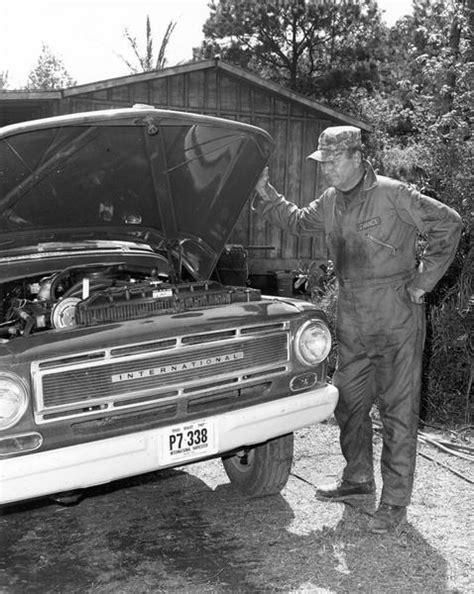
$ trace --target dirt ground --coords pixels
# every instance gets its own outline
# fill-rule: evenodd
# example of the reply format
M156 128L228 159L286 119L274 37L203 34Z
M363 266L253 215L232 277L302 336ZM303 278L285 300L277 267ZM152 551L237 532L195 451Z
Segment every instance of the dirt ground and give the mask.
M336 426L329 423L297 432L295 443L295 462L289 483L279 496L254 500L244 499L229 484L219 460L143 476L90 490L77 506L62 507L48 501L39 501L4 509L0 519L2 546L0 565L0 591L4 594L80 593L129 594L172 592L193 593L209 592L408 593L474 593L473 570L473 488L470 484L434 463L419 456L413 504L409 509L408 523L399 534L376 536L366 532L367 522L376 502L370 498L357 507L336 503L321 503L314 498L314 485L338 477L343 463L338 447ZM421 450L473 477L469 462L452 458L421 444ZM380 438L376 436L376 454L380 455Z

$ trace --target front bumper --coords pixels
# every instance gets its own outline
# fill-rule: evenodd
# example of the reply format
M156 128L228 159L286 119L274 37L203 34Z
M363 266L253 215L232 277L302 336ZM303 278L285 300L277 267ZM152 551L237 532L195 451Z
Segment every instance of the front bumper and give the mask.
M198 461L204 457L198 455L179 464L165 463L160 455L165 428L146 431L43 452L37 452L0 461L0 505L61 492L85 488L152 471ZM216 443L212 456L216 456L246 445L254 445L322 421L331 415L337 403L338 391L333 385L327 385L304 393L255 406L206 418L214 424Z

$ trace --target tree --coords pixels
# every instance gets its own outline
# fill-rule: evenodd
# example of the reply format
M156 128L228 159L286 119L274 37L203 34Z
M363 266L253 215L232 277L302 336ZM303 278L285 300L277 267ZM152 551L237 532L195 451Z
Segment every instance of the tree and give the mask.
M307 95L322 95L328 98L336 89L349 87L355 84L369 86L377 77L377 57L382 51L386 28L382 25L380 13L375 0L296 0L289 2L278 0L215 0L210 3L211 14L203 28L205 38L200 48L194 50L195 59L213 57L217 54L227 61L248 69Z
M471 115L474 91L470 82L473 54L473 0L415 0L413 16L403 18L391 30L387 41L388 57L383 67L378 91L370 95L363 89L354 89L349 97L339 97L331 105L357 113L358 117L373 124L375 130L368 139L369 157L380 173L403 179L416 185L420 190L455 208L463 217L465 229L455 260L449 271L427 298L428 327L424 366L424 417L441 421L470 423L470 397L474 375L474 346L469 331L470 299L472 284L472 248L468 245L472 227L472 197L474 158Z
M76 84L65 68L62 61L52 53L48 46L43 43L42 50L35 67L29 74L26 86L26 90L49 90L70 87Z
M472 33L468 18L472 18L472 10L468 10L467 0L449 0L445 3L438 0L414 0L413 16L406 17L399 22L397 27L392 29L388 40L391 58L386 64L392 75L386 77L392 84L386 89L397 95L407 106L414 105L414 99L423 97L424 103L428 102L430 116L436 118L442 114L448 114L456 105L456 94L465 91L467 81L463 79L464 64L472 61Z
M153 47L153 37L149 15L147 15L146 22L146 27L145 48L144 53L140 51L136 37L132 36L128 29L125 29L124 36L131 48L138 66L134 64L123 56L120 56L133 73L145 72L164 69L167 63L166 54L167 47L171 36L176 26L176 22L170 21L162 38L158 54L155 59Z
M9 77L8 71L4 71L0 72L0 90L6 89L8 85L8 75Z

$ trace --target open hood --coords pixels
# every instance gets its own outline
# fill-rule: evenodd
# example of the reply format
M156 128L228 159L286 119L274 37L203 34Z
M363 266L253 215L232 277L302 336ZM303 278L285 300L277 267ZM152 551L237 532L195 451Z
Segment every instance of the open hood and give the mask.
M154 250L166 254L179 277L183 265L198 280L208 278L245 203L251 195L259 176L271 153L272 141L267 132L249 125L200 115L160 110L147 107L85 113L27 122L0 129L0 256L40 244L63 245L79 242L130 241L151 245Z

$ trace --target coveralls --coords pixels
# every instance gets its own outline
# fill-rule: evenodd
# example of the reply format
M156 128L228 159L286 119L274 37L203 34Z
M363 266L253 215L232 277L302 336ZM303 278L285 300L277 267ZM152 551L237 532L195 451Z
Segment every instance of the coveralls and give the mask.
M460 216L451 208L418 192L407 184L383 176L376 176L370 164L364 160L365 173L361 182L348 200L337 188L330 188L308 206L301 209L286 200L269 184L268 193L273 200L263 202L263 215L279 226L301 236L324 233L329 257L333 262L339 286L336 332L338 359L333 381L339 390L339 399L335 414L340 430L341 449L346 462L342 479L351 482L373 481L372 425L370 411L376 397L380 399L380 413L383 426L383 446L381 460L383 484L381 502L404 507L410 503L415 467L423 349L425 334L425 306L411 302L407 290L408 285L430 292L445 273L454 257L461 233L462 223ZM416 266L416 242L418 232L427 235L428 245L421 264Z

